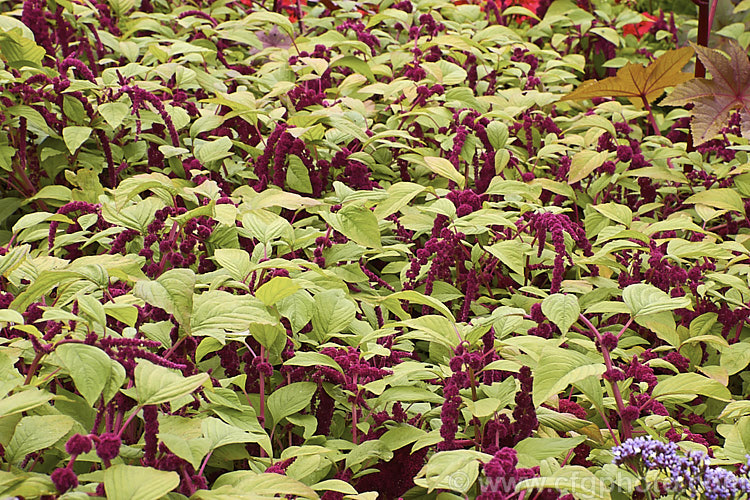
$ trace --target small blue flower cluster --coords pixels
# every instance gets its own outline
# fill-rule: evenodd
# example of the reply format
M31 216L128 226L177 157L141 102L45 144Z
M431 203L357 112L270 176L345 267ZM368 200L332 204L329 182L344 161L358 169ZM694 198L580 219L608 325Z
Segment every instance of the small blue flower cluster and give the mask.
M669 476L668 487L675 492L683 493L692 498L702 498L708 500L731 500L741 498L743 494L750 496L750 480L747 475L750 471L750 455L747 463L740 470L741 477L721 467L709 467L710 459L705 453L698 451L688 452L686 456L678 456L678 446L673 442L665 443L645 437L630 438L612 449L614 456L613 464L620 465L639 459L648 470L661 470Z

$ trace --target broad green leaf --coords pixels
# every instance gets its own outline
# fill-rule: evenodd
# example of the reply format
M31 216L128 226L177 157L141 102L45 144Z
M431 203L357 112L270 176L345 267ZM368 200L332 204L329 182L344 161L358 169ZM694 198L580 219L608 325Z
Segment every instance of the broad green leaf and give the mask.
M2 32L0 32L0 54L8 63L10 67L18 69L29 66L41 69L41 63L46 53L44 48L36 44L33 38L29 38L25 36L26 31L17 27L13 27L6 24L10 18L3 16L5 21Z
M234 426L226 423L219 419L211 417L208 417L201 422L201 427L204 437L206 438L209 450L213 450L222 446L239 443L256 443L265 438L265 434L254 434Z
M278 321L271 317L261 302L249 295L233 295L228 292L219 290L212 290L194 296L192 313L190 317L190 331L193 336L212 336L222 341L226 333L232 333L247 332L252 325L276 325Z
M141 280L136 283L133 292L138 297L150 304L164 309L168 313L173 314L178 323L184 327L190 324L190 318L193 306L193 291L196 281L196 277L193 271L189 269L173 269L164 273L154 281Z
M280 300L276 303L276 307L280 314L288 319L290 323L293 332L296 333L306 326L308 322L312 319L315 309L315 301L311 295L305 290L300 290L285 298Z
M405 291L396 292L389 295L382 302L389 307L399 305L399 309L404 310L400 308L398 301L404 300L418 304L426 305L441 313L448 319L455 322L455 318L448 307L440 301L432 297L413 290L403 290Z
M703 376L696 373L680 373L660 379L652 394L655 399L662 399L671 395L683 395L690 394L701 395L724 401L732 401L732 395L727 388L717 381Z
M356 307L352 300L349 299L342 290L336 289L331 289L319 293L315 295L315 309L312 318L313 329L315 333L320 341L325 341L331 336L338 333L347 328L355 318L356 314Z
M580 312L577 296L570 294L562 294L558 293L545 298L542 302L542 311L546 317L560 329L563 335L567 334L570 328L578 319Z
M294 28L292 24L286 16L274 12L262 11L257 11L245 17L243 22L250 24L265 24L278 27L285 31L289 36L294 36Z
M573 184L585 178L604 163L608 156L608 151L603 151L599 152L588 150L583 150L574 154L571 160L571 166L568 175L568 183Z
M75 153L78 149L89 137L92 131L91 127L79 126L68 126L63 129L63 139L71 155Z
M345 463L347 468L351 468L355 466L359 465L369 459L375 458L387 462L393 458L393 453L386 444L378 439L366 441L358 445L347 455Z
M22 324L24 323L24 319L20 312L10 309L2 309L0 312L0 323L9 323Z
M231 155L232 142L229 138L225 136L209 142L205 142L195 153L196 158L203 164L207 164L214 161L224 158Z
M343 66L347 67L364 76L371 82L375 82L375 77L369 64L358 57L352 56L344 56L330 63L331 67Z
M340 210L337 214L341 232L346 236L362 246L373 248L381 248L381 243L380 231L377 218L371 210L365 207L356 205L347 205Z
M565 490L573 493L575 498L585 500L611 500L610 487L603 482L590 471L584 467L580 466L567 465L556 471L552 476L532 478L522 481L516 485L516 492L536 490L541 491L547 488L555 490Z
M26 259L31 248L30 245L22 245L10 249L4 256L0 256L0 276L6 277L8 275L22 264ZM19 229L15 225L12 232L17 232Z
M249 278L252 268L250 262L250 256L245 250L232 248L219 248L214 253L214 259L220 266L228 271L232 278L238 281L244 281Z
M532 437L524 439L514 447L519 455L519 461L526 467L538 466L540 461L550 457L555 457L564 454L585 441L586 436L577 436L572 438L562 438L546 437L542 438Z
M651 315L656 313L688 307L691 303L690 299L686 296L673 298L661 290L652 285L643 283L638 283L627 286L622 293L623 300L629 307L634 317Z
M549 398L565 389L568 385L576 383L589 377L601 375L607 369L603 364L592 363L583 355L574 351L548 346L541 351L539 369L535 371L533 383L533 397L534 405L538 407Z
M426 156L424 159L425 166L433 172L454 182L463 190L465 183L464 177L460 174L449 160L444 158L431 156Z
M294 357L284 362L284 365L301 366L327 366L335 369L343 374L343 370L337 362L328 356L320 353L300 351L296 353Z
M515 273L524 277L525 255L526 251L530 249L529 245L520 241L515 240L507 240L498 242L486 248L492 255L498 258L501 262L507 266Z
M319 500L319 497L312 488L290 477L274 473L257 473L249 471L234 471L220 477L211 492L226 490L229 494L221 500L229 500L235 498L246 498L241 495L251 491L253 496L247 500L263 500L283 497L287 495L297 498L303 498L311 500Z
M79 294L77 297L78 303L81 313L91 319L93 323L100 327L102 332L105 330L107 321L105 309L99 300L92 296L87 294Z
M277 276L260 286L255 292L255 296L268 306L272 306L277 302L297 292L301 288L291 280L293 279L286 277Z
M0 417L3 417L27 411L42 405L49 401L54 395L34 388L27 388L22 391L0 399Z
M727 188L713 188L696 193L689 197L684 202L690 204L700 204L719 209L730 210L736 211L745 215L744 204L742 199L735 189Z
M99 113L105 120L112 129L118 128L122 123L126 116L130 115L132 107L128 104L123 102L112 102L108 103L104 103L99 105L97 109Z
M43 415L41 416L29 416L22 418L15 428L13 436L5 451L5 457L8 462L13 463L24 458L28 454L51 446L64 437L72 428L75 422L72 418L64 415Z
M750 364L750 343L742 341L734 344L722 350L721 355L720 365L726 369L727 369L728 375L733 375L742 371Z
M312 382L296 382L277 389L268 397L267 402L268 409L275 424L279 423L283 418L298 412L305 408L310 402L314 394L318 388L317 384Z
M162 471L147 467L135 466L120 464L115 464L106 469L104 473L104 485L108 500L157 500L176 488L180 482L180 478L176 471Z
M286 173L286 182L289 188L295 191L302 193L309 194L314 193L310 179L310 174L307 168L300 158L296 155L289 155L288 158L289 161Z
M203 459L210 450L207 438L197 438L185 439L184 437L173 434L160 432L158 436L159 440L165 444L171 452L190 463L194 469L198 470Z
M593 208L603 215L614 221L624 225L629 228L632 223L633 217L632 210L627 206L611 202L607 204L592 205Z
M111 371L111 359L106 353L97 347L84 344L68 343L59 346L55 351L72 377L77 390L90 405L94 405L102 393L110 377Z
M459 333L458 328L455 322L443 316L433 315L427 315L412 319L409 319L387 325L392 327L406 326L413 330L404 335L404 338L415 338L438 343L450 349L455 349L460 343Z
M374 211L376 219L381 220L390 215L397 212L410 203L413 199L426 190L425 186L409 182L397 182L389 187L387 191L388 196L378 203Z
M20 312L24 311L34 302L42 296L50 292L63 283L67 283L81 277L79 274L69 271L48 271L39 276L32 284L21 293L17 295L9 307Z
M138 402L140 406L159 404L171 401L190 394L209 379L208 373L203 373L185 377L177 371L160 366L140 358L134 372L135 378L135 386L138 398Z
M479 464L489 462L492 456L481 452L470 450L453 450L449 451L441 451L433 455L415 478L415 483L431 492L436 489L443 489L465 493L473 486L479 476Z

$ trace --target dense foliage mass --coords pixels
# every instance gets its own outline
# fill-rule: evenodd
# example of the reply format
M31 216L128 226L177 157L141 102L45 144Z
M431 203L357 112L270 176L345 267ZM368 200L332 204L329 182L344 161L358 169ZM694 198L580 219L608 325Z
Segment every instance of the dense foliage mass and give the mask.
M714 2L712 48L693 47L698 24L692 1L670 2L670 13L652 11L650 2L602 1L451 2L442 0L283 2L128 0L29 0L0 2L0 467L0 496L85 498L306 499L620 499L686 495L725 500L750 494L746 454L750 452L750 287L750 147L750 64L745 53L750 2ZM692 79L696 49L710 79Z

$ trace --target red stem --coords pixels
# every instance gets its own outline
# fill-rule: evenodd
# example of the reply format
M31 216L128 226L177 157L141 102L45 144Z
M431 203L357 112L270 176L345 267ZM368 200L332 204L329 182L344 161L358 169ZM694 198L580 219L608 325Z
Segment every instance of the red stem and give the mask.
M616 381L611 383L613 395L617 405L618 413L622 422L622 435L625 439L629 439L632 434L632 427L630 421L623 418L622 417L625 407L619 387ZM582 314L580 314L579 318L594 334L599 342L607 371L613 370L614 366L608 349L602 345L601 339L601 335L597 328ZM623 331L628 326L627 323Z

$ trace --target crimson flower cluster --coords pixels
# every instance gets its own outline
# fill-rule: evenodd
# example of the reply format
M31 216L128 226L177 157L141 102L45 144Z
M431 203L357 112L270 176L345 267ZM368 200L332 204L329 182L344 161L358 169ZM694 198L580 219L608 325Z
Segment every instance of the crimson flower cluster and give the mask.
M539 245L537 256L540 257L544 248L548 231L550 233L555 252L552 281L550 287L550 293L558 293L565 274L565 260L572 266L573 261L566 248L564 233L568 233L587 257L593 255L591 244L580 225L574 223L564 214L557 214L550 212L541 212L530 215L529 221L536 234L536 238ZM598 269L594 266L591 273L595 273Z

